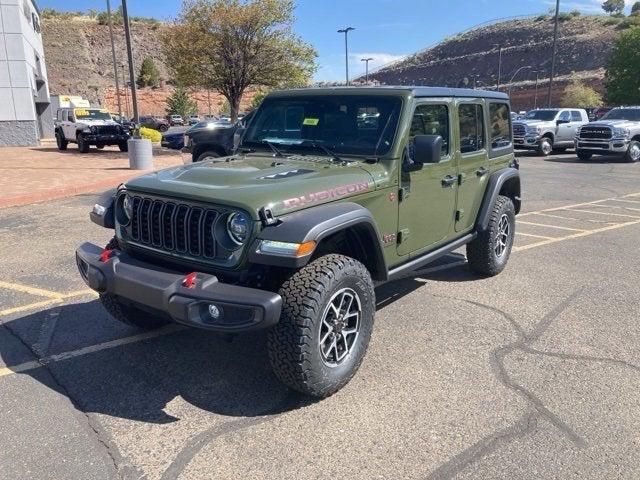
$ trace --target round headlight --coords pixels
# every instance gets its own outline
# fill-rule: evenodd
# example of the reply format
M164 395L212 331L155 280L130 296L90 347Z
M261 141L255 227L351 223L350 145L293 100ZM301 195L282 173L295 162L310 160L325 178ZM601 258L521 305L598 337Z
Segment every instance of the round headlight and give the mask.
M129 195L125 194L123 201L123 211L128 222L131 218L133 213L133 201L131 197Z
M249 224L250 226L249 218L245 214L241 213L233 213L228 217L227 224L227 228L229 235L234 242L239 245L243 244L247 240L249 232Z

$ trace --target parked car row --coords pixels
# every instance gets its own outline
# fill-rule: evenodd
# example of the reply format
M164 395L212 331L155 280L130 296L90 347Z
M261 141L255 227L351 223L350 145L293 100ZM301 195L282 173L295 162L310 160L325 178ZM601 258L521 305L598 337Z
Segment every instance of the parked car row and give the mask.
M594 155L617 155L630 162L640 161L640 107L620 107L607 110L599 120L590 121L589 115L585 109L559 108L538 109L528 112L523 119L513 121L514 148L534 150L541 156L549 156L553 151L560 152L570 148L575 148L577 156L582 160L588 160Z

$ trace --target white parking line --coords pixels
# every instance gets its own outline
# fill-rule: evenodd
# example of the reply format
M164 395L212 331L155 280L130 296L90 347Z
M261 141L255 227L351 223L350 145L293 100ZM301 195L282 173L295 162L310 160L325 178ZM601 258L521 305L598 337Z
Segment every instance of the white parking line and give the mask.
M521 231L516 231L516 235L520 235L528 237L532 237L546 239L548 240L556 238L557 237L552 237L537 235L527 233L519 232Z
M616 222L607 222L603 220L586 219L582 219L576 218L557 215L548 214L544 213L538 213L535 215L546 217L567 220L571 220L580 222L585 221L602 224L615 225L618 223Z
M589 210L575 209L571 209L567 211L570 211L586 213L602 215L610 215L624 217L638 219L640 219L640 216L635 216L631 215L614 213L610 212L595 211Z
M590 230L588 230L571 228L553 225L543 224L531 222L520 221L516 220L516 225L519 224L535 226L550 228L553 228L563 230L579 232L586 232Z

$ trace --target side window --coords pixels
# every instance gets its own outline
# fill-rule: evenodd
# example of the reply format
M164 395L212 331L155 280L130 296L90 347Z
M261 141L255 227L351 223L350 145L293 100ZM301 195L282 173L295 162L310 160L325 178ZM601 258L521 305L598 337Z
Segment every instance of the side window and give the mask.
M512 135L511 131L510 112L507 104L499 103L490 103L489 108L489 124L491 132L491 148L494 149L510 146Z
M472 104L464 104L459 106L458 113L459 113L460 135L460 149L461 153L469 153L481 150L485 147L485 136L483 110L482 105Z
M442 151L443 157L449 153L450 135L448 105L424 104L416 107L412 120L410 132L410 138L420 135L439 135L443 138Z
M582 117L581 112L577 111L573 110L575 111L571 111L571 121L574 122L580 122L582 121Z
M569 111L562 111L558 118L558 120L566 121L570 121L571 119L571 115Z

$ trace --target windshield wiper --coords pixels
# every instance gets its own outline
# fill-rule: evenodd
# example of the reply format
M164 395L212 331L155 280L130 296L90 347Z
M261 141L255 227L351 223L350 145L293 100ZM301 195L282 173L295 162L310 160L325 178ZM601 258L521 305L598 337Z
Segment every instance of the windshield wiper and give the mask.
M304 143L297 146L304 147L309 147L321 150L328 156L331 157L331 160L337 162L347 162L347 160L341 158L333 151L327 147L321 144L313 143Z
M271 142L267 140L262 140L261 143L266 144L269 146L274 153L276 157L283 158L286 156Z

